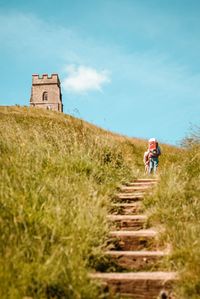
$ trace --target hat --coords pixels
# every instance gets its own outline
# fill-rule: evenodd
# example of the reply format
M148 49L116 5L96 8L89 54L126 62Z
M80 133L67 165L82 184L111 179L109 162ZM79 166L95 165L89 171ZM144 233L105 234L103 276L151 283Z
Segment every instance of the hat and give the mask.
M150 137L149 142L157 142L156 138L151 138Z

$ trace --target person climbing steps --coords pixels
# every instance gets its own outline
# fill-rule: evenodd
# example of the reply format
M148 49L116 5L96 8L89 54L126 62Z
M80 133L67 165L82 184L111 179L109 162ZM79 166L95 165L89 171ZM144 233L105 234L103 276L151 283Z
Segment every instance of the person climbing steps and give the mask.
M149 174L153 173L156 174L159 162L159 157L161 154L161 150L159 145L158 144L157 140L154 138L150 138L148 142L148 149L144 154L144 159L143 159L145 166L145 172Z

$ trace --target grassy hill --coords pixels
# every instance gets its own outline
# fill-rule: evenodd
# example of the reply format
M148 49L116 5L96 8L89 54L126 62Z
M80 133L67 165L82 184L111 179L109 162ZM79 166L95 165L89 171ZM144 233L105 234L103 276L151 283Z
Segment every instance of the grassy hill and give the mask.
M156 225L160 225L165 229L161 237L161 241L163 245L171 248L171 256L164 262L167 269L179 272L179 280L176 286L177 298L182 299L200 299L200 128L197 128L189 137L184 140L183 145L183 149L177 153L176 158L173 163L169 163L165 169L163 168L160 178L160 182L157 188L150 198L147 198L144 202L146 208L150 210L152 224Z
M26 297L41 298L49 298L54 295L58 298L99 298L97 287L87 278L87 273L91 267L102 253L108 230L108 224L106 220L107 210L114 190L120 183L137 177L144 176L143 165L143 154L147 145L145 140L128 138L103 130L74 117L50 111L16 107L0 107L0 231L0 268L4 270L0 272L0 297L15 299ZM173 209L174 202L170 198L171 186L178 186L180 163L186 151L166 145L161 145L163 153L160 163L161 184L159 188L165 188L165 201L169 200L169 212L174 218ZM150 210L154 206L153 215L160 213L162 222L166 215L159 189L153 199L148 199L147 206ZM169 236L168 241L173 243L173 237ZM172 187L175 194L176 187ZM175 200L178 200L177 192Z

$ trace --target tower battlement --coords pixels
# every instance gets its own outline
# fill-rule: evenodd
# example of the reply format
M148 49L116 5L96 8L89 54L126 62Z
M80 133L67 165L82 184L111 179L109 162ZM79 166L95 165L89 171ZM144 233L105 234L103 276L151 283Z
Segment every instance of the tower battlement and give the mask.
M33 74L32 77L32 85L36 85L40 84L38 85L46 84L44 85L53 84L58 84L56 85L60 86L60 81L58 75L59 74L53 73L55 74L51 74L51 76L48 76L48 74L44 74L40 76L41 75L35 74Z
M41 76L37 74L33 74L32 77L32 88L31 93L30 104L32 107L36 107L51 110L63 112L62 96L61 91L60 81L58 75L59 74L51 74L51 76L48 76L48 74L44 74Z

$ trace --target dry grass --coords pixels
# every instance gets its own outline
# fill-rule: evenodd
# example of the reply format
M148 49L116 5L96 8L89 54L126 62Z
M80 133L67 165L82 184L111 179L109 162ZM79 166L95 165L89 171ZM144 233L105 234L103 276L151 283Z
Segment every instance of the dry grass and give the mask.
M185 148L176 155L176 158L172 164L168 166L166 170L162 171L160 184L154 194L146 200L145 204L147 208L151 209L152 215L152 222L156 225L160 224L165 227L165 232L161 237L161 241L167 246L170 244L172 248L171 256L166 262L166 268L178 271L180 275L180 279L175 288L179 299L196 299L200 298L200 226L199 222L200 210L200 133L198 129L196 132L186 139L184 141Z
M91 259L100 253L105 240L108 227L106 220L107 207L109 203L109 196L119 182L137 175L142 166L142 161L137 161L138 148L132 142L121 136L117 136L75 118L61 114L40 110L15 107L0 107L0 208L0 269L0 298L15 299L27 296L35 298L49 298L54 295L58 298L98 298L98 289L86 278Z
M66 115L49 111L16 107L0 107L0 237L0 299L20 299L26 296L34 298L100 298L99 290L87 277L88 271L102 253L108 229L106 217L111 195L119 183L143 175L143 155L146 145L146 141L127 138L98 128L83 121ZM178 150L172 148L167 161L172 161ZM167 162L164 154L162 164ZM162 147L164 153L167 146Z

